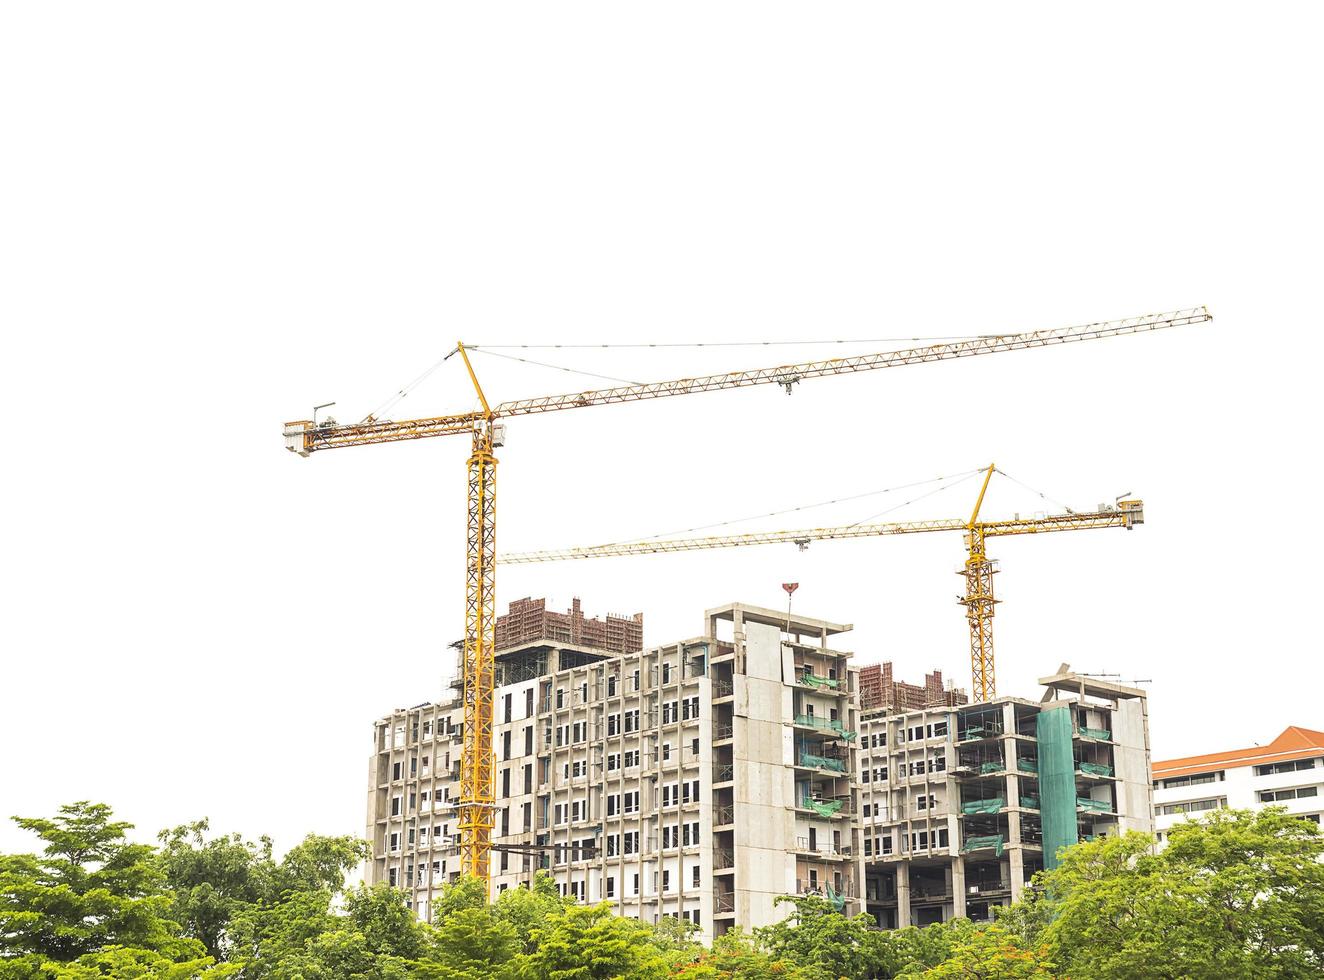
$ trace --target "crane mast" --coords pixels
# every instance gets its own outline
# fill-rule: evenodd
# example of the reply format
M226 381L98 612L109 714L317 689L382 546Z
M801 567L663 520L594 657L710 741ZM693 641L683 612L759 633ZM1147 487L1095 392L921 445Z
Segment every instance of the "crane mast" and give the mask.
M489 406L463 344L457 346L482 409L404 421L384 420L370 416L354 424L300 420L284 423L285 448L304 457L323 450L468 434L473 446L467 462L468 505L467 514L465 635L462 667L465 717L461 765L460 842L463 871L487 882L495 808L492 753L495 637L496 450L503 443L502 418L769 384L790 386L805 380L1009 351L1057 345L1203 323L1213 318L1204 307L1055 329L987 336L915 348L665 381L515 400Z

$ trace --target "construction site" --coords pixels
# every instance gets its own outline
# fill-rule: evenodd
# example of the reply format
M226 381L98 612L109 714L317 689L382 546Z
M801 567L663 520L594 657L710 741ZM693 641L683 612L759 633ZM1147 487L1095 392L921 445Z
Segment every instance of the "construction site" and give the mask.
M844 648L852 626L733 602L704 612L697 635L658 647L618 651L552 637L566 617L523 599L499 619L498 674L495 729L497 787L491 869L493 894L529 883L540 870L552 874L561 893L584 903L609 902L619 914L654 922L665 916L690 920L705 939L776 920L781 895L821 895L846 914L866 913L882 928L929 924L963 916L988 922L994 908L1018 900L1030 879L1063 846L1121 829L1153 829L1145 692L1073 673L1065 664L1042 679L1042 700L1003 696L975 705L930 674L927 689L894 681L905 704L869 703L862 680L880 671L857 667ZM451 699L393 712L374 723L367 793L366 836L373 848L367 879L406 890L415 913L425 920L438 894L464 871L459 843L463 706L458 688ZM601 636L601 619L584 623Z
M479 411L398 422L371 415L355 424L308 420L285 424L286 448L305 457L329 449L456 435L469 436L465 629L450 695L384 716L374 726L367 799L368 881L404 889L417 916L427 919L440 888L466 874L486 881L491 897L550 872L562 894L643 920L686 919L707 939L773 922L787 914L783 896L819 895L844 914L866 913L880 929L992 916L992 909L1018 900L1037 870L1055 867L1063 847L1119 831L1154 829L1147 702L1144 690L1059 666L1043 671L1040 692L999 692L994 653L996 538L1143 526L1144 503L1129 494L1091 509L989 518L982 509L997 466L983 467L970 516L790 529L701 537L660 537L546 551L496 553L496 450L504 445L507 418L775 383L787 390L809 379L1115 337L1207 322L1208 310L1200 308L1077 327L972 338L905 350L491 404L463 344L456 348L480 405ZM551 611L544 599L519 598L497 615L495 584L499 565L550 563L945 532L963 535L962 610L967 625L970 686L957 687L936 667L917 685L895 677L892 663L847 649L851 624L791 613L792 582L785 611L735 601L706 610L695 635L645 648L643 612L588 617L576 597L566 612Z

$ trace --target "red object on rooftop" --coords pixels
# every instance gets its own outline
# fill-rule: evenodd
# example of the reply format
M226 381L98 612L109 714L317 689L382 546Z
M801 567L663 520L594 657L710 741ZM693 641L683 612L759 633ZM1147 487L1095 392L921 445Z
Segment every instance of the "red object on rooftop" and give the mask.
M794 593L799 587L799 583L782 583L782 588L787 592L788 596Z

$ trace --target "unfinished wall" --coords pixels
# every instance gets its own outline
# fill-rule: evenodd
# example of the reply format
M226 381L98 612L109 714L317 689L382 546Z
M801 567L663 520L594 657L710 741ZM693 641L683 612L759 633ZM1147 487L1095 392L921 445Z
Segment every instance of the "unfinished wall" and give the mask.
M564 613L547 611L545 599L524 598L510 603L507 613L498 617L496 625L496 647L497 651L526 643L541 640L591 647L622 654L640 652L643 647L643 613L637 613L630 617L610 614L604 619L584 617L579 597L572 600L572 608Z

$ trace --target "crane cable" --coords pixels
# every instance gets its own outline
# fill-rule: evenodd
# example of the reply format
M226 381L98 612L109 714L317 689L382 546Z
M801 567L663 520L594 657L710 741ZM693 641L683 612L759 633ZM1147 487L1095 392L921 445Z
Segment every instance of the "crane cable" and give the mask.
M668 348L706 348L838 345L877 343L949 342L982 339L995 339L1008 335L1002 334L978 334L974 335L955 335L869 338L762 341L702 342L579 343L557 344L489 344L475 345L467 349L521 349L525 350L546 349L645 349Z
M584 371L563 366L501 353L481 347L466 347L466 350L476 351L491 356L574 374L631 385L638 385L642 382L592 372Z
M1064 509L1066 513L1071 514L1076 513L1072 508L1063 502L1013 477L1002 470L995 468L996 472L1014 483L1044 499Z
M933 478L823 501L702 525L665 531L646 536L608 542L590 547L604 547L629 543L645 542L680 534L685 534L725 527L756 520L809 510L840 503L845 503L948 480L952 482L881 512L886 513L932 495L984 472L986 468L982 467L956 474L942 475ZM866 518L849 526L856 526L871 519Z

